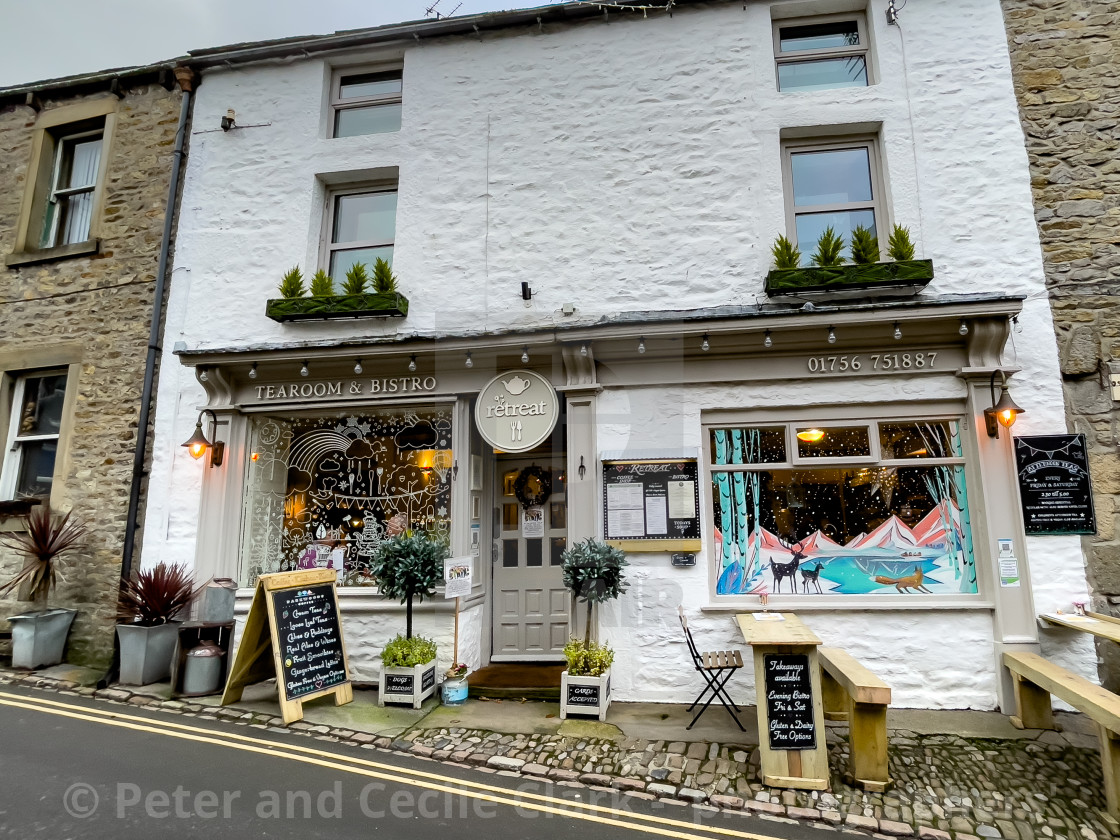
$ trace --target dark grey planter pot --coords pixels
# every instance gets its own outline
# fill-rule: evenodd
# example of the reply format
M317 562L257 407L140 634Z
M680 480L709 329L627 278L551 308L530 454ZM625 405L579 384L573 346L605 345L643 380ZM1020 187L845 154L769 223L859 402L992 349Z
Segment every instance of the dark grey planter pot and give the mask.
M120 646L120 683L130 685L144 685L169 679L171 672L172 660L178 638L179 621L156 626L128 625L116 625Z
M76 614L76 610L54 608L10 617L12 632L12 667L32 669L61 663L69 630Z

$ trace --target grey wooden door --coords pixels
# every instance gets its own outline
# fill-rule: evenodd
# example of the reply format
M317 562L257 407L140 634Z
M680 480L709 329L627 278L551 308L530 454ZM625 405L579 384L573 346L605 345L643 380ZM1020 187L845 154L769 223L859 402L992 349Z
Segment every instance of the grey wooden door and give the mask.
M562 468L538 461L500 461L496 493L498 532L494 570L493 636L492 661L560 661L569 633L569 595L562 582L560 555L566 546L566 508ZM536 465L550 471L553 492L543 504L527 509L514 495L514 483L523 469Z

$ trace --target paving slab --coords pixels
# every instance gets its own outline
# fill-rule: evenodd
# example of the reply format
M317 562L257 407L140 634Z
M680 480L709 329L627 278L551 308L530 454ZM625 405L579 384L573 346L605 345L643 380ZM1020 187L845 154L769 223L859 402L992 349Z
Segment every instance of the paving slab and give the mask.
M517 734L555 734L561 725L558 703L511 700L485 700L469 699L461 705L455 706L436 705L423 717L423 729L433 729L459 727L470 729L494 729L495 720L501 720L501 732Z

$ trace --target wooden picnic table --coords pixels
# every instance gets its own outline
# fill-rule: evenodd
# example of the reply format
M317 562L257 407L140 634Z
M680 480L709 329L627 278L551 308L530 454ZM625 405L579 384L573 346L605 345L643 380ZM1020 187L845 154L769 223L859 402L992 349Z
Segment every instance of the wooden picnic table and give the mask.
M745 642L753 649L762 778L765 785L776 787L824 790L830 786L820 677L817 650L822 641L793 613L740 613L736 617Z
M1071 614L1043 613L1040 617L1049 624L1085 632L1120 644L1120 619L1105 615L1087 611L1086 615Z

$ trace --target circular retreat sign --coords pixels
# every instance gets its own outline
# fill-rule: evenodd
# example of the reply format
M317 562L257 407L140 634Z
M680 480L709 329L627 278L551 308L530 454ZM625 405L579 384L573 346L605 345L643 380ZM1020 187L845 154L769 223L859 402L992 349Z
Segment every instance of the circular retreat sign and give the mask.
M547 439L556 426L559 416L559 398L551 383L538 373L526 370L498 374L480 391L475 410L476 426L483 439L493 447L504 452L519 453L531 450Z

